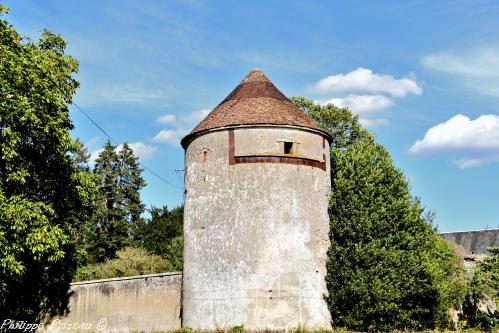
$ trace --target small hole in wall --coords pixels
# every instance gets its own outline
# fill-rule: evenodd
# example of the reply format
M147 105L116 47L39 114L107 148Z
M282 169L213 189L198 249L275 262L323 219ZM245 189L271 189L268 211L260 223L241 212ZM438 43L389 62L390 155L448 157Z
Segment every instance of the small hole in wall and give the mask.
M269 290L269 292L272 292L272 290Z
M284 154L292 154L293 152L293 142L284 142Z
M319 273L318 269L317 271L316 269L316 273Z

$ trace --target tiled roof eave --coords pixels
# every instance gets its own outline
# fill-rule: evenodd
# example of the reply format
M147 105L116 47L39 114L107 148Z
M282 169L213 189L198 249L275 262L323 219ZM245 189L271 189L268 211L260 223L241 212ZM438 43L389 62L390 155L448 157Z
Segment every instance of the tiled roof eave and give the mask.
M318 134L324 137L330 142L333 140L332 136L327 132L323 130L308 127L304 126L284 124L279 124L261 123L259 124L240 124L230 125L212 128L196 132L192 132L187 135L181 140L181 144L184 149L187 149L188 145L196 138L203 135L215 132L224 131L232 129L262 128L277 128L294 129L301 130L313 133Z

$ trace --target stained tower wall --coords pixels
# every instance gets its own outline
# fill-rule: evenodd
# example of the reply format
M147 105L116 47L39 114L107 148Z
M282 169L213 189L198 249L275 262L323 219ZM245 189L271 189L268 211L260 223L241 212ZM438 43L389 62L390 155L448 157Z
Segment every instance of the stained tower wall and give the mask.
M329 229L327 209L330 190L329 144L322 135L301 128L246 128L218 131L196 137L187 147L185 158L186 172L185 176L184 233L183 326L201 329L222 329L242 325L247 329L283 329L296 327L300 324L310 328L330 327L330 317L324 298L325 293L326 255L329 244L328 234ZM284 142L292 143L292 150L285 155Z

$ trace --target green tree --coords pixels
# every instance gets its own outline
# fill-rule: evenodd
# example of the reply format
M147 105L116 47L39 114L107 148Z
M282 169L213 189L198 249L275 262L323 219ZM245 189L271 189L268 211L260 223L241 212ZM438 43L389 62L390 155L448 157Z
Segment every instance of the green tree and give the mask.
M136 223L141 219L141 215L144 211L145 205L141 202L140 195L140 190L145 186L145 182L141 175L142 171L139 165L138 158L134 154L128 143L125 142L120 150L118 154L119 168L119 192L121 193L123 202L123 208L125 212L125 219L132 225Z
M463 312L462 317L466 322L466 326L471 327L476 327L481 329L490 331L499 327L499 247L489 249L493 256L478 262L474 270L471 275L465 300L463 307Z
M119 191L120 173L120 164L116 147L108 140L95 161L94 172L98 178L98 191L99 195L97 205L98 208L92 220L89 228L90 234L88 234L91 262L103 262L107 259L114 257L117 250L129 245L129 226L125 218L126 214L123 203L123 194Z
M419 202L411 196L408 184L401 171L395 168L387 151L380 145L368 142L353 143L346 151L333 150L332 183L332 197L329 211L332 231L331 246L328 252L327 273L326 281L330 295L327 300L335 324L361 330L425 329L449 325L448 309L459 306L464 288L461 263L423 215L424 211Z
M326 131L332 136L331 148L345 149L346 148L353 143L359 140L374 140L374 136L360 125L358 116L354 116L347 108L341 108L331 104L323 105L319 105L314 102L303 97L292 97L291 100L300 110L309 116L314 120Z
M329 294L327 301L334 325L347 327L357 330L380 330L432 328L448 324L448 309L459 306L464 290L463 270L461 261L438 235L431 225L432 214L425 214L420 202L410 194L409 185L402 172L395 167L387 151L380 145L375 143L373 135L361 128L357 117L352 115L348 109L335 107L331 105L321 106L303 98L293 98L296 105L308 114L333 136L331 147L331 167L332 193L329 208L331 235L331 245L328 251L327 272L326 282Z
M90 157L90 154L83 143L79 138L75 138L75 148L74 152L72 152L71 156L74 163L81 169L86 171L90 171L89 161Z
M6 20L0 18L0 202L0 318L34 321L43 319L47 315L60 313L66 309L68 287L76 269L80 221L85 221L92 212L94 178L75 163L71 156L78 150L78 143L71 139L69 132L73 127L69 117L68 106L78 85L72 76L78 71L78 62L64 53L66 42L59 36L44 30L39 41L22 38ZM0 4L0 17L7 12L7 8Z
M126 142L119 151L108 139L95 162L94 172L98 179L98 185L99 198L95 215L88 229L89 231L88 237L89 243L90 262L103 262L108 259L114 258L117 251L132 243L132 232L134 225L140 223L144 207L140 198L140 191L145 184L142 176L137 157L135 157L132 150Z
M135 238L138 244L150 252L159 255L167 260L170 264L172 269L176 271L182 270L183 256L183 207L179 207L169 210L166 206L161 208L154 207L150 209L151 218L141 223L135 232Z

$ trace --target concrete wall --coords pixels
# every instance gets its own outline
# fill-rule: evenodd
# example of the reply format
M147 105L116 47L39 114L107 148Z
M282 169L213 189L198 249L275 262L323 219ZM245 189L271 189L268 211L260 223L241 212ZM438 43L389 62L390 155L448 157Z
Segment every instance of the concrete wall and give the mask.
M228 131L213 132L196 138L187 148L185 159L186 170L185 179L186 190L184 206L184 236L183 326L199 329L224 329L243 324L246 329L286 329L302 324L309 328L330 327L330 316L323 297L327 292L324 278L326 254L329 244L329 223L327 208L330 191L329 145L320 135L303 130L278 128L234 129L236 155L282 154L281 139L299 143L297 154L311 158L326 160L326 171L316 167L277 163L253 163L229 165L228 147Z
M181 273L163 273L131 277L80 282L71 284L70 313L66 316L52 319L54 320L40 332L58 333L63 332L143 332L176 330L181 328L180 308L181 300L181 283L182 277Z
M447 240L451 241L455 243L461 247L463 251L465 256L487 255L488 254L487 248L495 246L499 246L499 229L492 229L488 230L469 231L461 232L456 232L442 233L441 237Z

